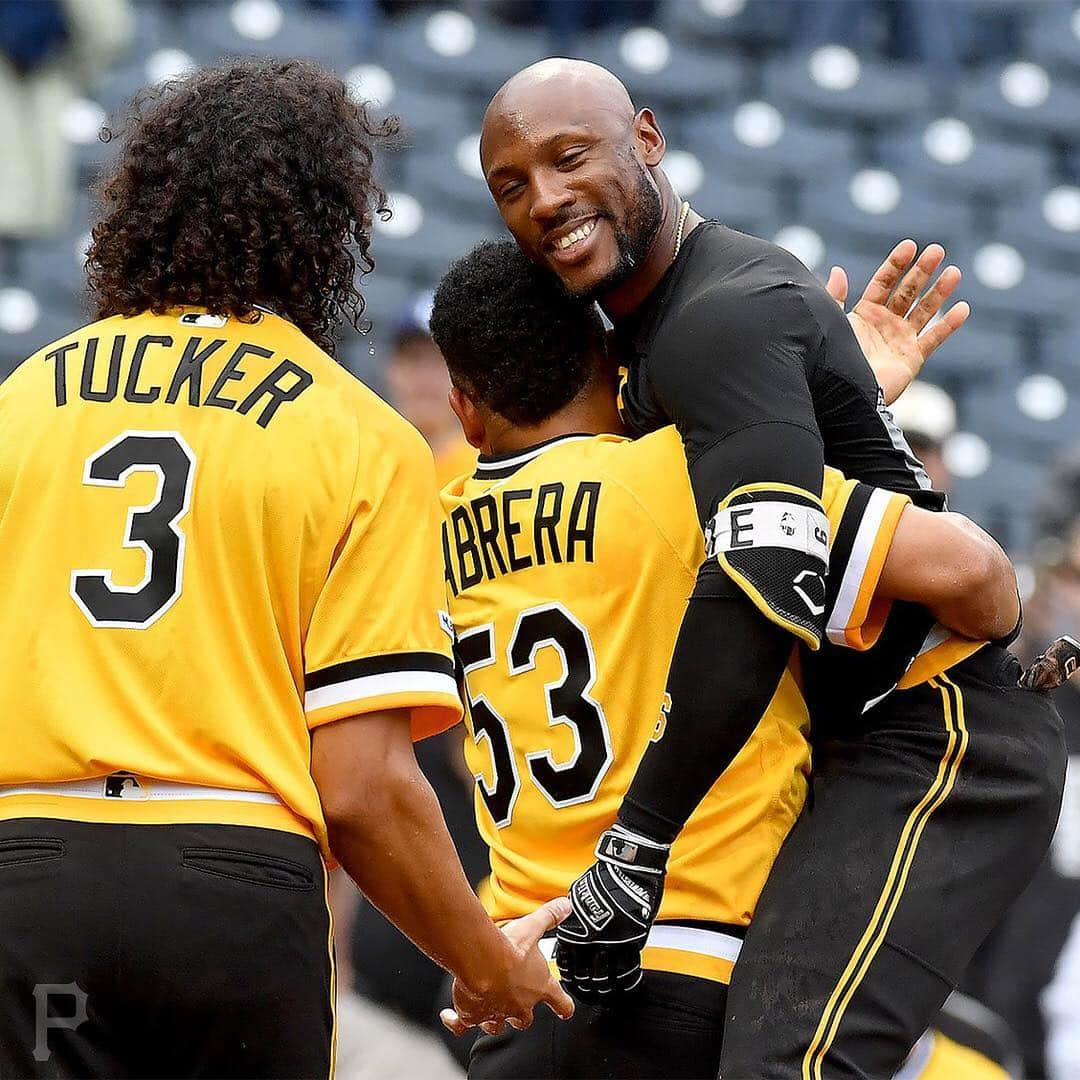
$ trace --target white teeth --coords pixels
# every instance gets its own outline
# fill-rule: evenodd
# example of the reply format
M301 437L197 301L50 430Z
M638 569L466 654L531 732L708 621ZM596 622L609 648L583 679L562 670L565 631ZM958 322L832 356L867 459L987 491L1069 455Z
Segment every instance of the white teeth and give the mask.
M596 224L595 220L591 220L560 239L559 244L560 249L564 250L584 239L591 234Z

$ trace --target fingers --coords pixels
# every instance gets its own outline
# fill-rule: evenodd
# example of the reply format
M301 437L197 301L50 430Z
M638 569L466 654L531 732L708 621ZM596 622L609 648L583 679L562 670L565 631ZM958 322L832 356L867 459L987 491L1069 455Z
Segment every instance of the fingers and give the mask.
M934 285L918 302L911 310L909 320L917 333L922 331L952 294L960 283L962 275L960 270L954 266L948 266L940 275Z
M920 335L918 340L924 361L957 330L965 323L970 314L970 305L965 301L961 301L948 310L940 321Z
M917 253L917 246L913 240L905 239L896 245L887 258L878 268L862 295L862 300L875 304L886 304L893 290Z
M573 1016L575 1008L574 1001L557 980L553 979L550 986L542 999L561 1020L568 1020Z
M451 1008L445 1008L440 1011L440 1019L444 1027L454 1035L459 1037L465 1034L470 1030L472 1025L469 1025L463 1022L456 1011Z
M843 309L846 302L849 289L849 283L845 270L838 265L831 268L826 288L829 293Z
M508 1025L512 1028L519 1031L526 1030L533 1024L533 1016L531 1011L526 1014L515 1016L510 1016L506 1018Z
M529 914L514 921L504 927L504 932L508 938L526 949L532 949L545 934L549 933L562 923L572 911L571 904L567 897L558 897L546 903Z
M908 314L925 285L941 264L945 256L945 249L940 244L930 244L921 254L896 287L886 305L894 313L903 317Z

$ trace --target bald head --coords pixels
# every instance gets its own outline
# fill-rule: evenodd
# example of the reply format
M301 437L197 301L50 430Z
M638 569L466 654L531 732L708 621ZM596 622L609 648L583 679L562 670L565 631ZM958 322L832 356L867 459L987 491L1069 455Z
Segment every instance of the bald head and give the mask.
M628 91L615 75L601 66L587 61L563 58L549 58L533 64L514 75L496 92L485 113L484 128L486 132L490 122L509 116L514 116L526 122L533 111L545 108L558 101L564 108L608 114L614 121L629 125L633 122L635 110Z
M483 172L503 218L524 252L534 261L548 266L574 295L599 297L619 284L638 267L653 242L663 219L663 199L674 197L660 167L665 147L663 135L648 108L636 112L625 86L612 73L599 65L579 60L552 58L535 63L510 78L495 95L485 113L480 150Z

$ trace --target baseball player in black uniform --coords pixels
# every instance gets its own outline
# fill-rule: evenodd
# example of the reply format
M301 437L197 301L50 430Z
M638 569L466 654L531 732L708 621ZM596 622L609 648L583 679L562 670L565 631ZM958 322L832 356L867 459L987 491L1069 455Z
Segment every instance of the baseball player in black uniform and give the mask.
M576 61L548 60L520 72L497 93L485 117L480 158L501 215L525 252L557 274L570 293L597 299L613 321L627 373L620 393L624 419L639 434L673 422L681 433L708 551L685 617L668 678L672 704L665 736L649 748L613 828L600 837L597 862L570 890L575 912L561 930L557 956L564 978L582 998L632 988L640 976L638 952L657 909L669 846L696 805L745 744L796 641L816 652L849 605L862 602L827 576L827 526L818 498L824 461L862 481L908 495L925 509L944 506L894 423L847 318L810 273L788 252L699 216L675 194L662 170L665 139L650 110L635 111L622 85L602 68ZM1065 762L1060 719L1046 697L1017 689L1019 666L1001 646L949 638L917 603L894 604L870 658L843 667L843 694L829 667L814 688L820 699L813 806L782 852L739 966L754 971L755 951L768 976L733 980L723 1072L727 1076L891 1076L931 1020L978 944L1028 880L1048 844L1061 797ZM933 247L902 280L893 310L910 308L942 257ZM917 363L964 321L966 306L958 305L911 347ZM960 278L950 267L921 301L910 326L916 334ZM1000 612L999 633L1006 638L1019 620L1019 606ZM914 254L895 254L902 270Z

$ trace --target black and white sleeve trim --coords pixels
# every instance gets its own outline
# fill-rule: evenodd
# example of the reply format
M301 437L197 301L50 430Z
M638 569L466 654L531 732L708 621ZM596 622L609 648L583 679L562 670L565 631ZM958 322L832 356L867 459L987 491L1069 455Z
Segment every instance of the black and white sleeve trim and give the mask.
M320 709L352 702L360 702L388 695L414 693L444 693L456 697L458 693L452 660L438 653L430 652L407 652L346 661L307 674L305 678L304 712L310 713Z

